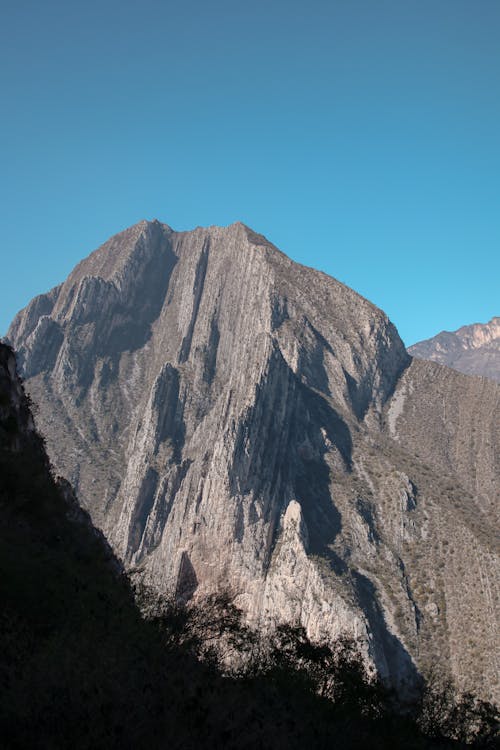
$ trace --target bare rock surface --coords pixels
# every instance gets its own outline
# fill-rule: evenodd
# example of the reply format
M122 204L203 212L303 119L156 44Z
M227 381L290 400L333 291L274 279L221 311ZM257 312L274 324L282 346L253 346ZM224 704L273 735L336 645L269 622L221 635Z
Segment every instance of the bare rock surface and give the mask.
M75 487L78 497L131 572L185 600L228 588L251 622L265 629L278 622L301 622L313 639L331 640L341 633L361 638L370 663L395 684L411 683L419 671L427 674L436 666L461 687L498 701L498 525L499 387L491 381L463 376L437 364L411 359L387 315L330 276L292 262L263 237L242 224L177 233L160 222L142 222L112 238L78 265L62 285L32 301L14 320L7 336L18 353L27 388L39 408L37 424L45 434L52 462Z
M453 332L444 331L432 338L417 343L409 348L410 354L415 357L440 363L464 373L483 376L500 382L500 317L493 317L488 323L482 324L478 323L464 326Z

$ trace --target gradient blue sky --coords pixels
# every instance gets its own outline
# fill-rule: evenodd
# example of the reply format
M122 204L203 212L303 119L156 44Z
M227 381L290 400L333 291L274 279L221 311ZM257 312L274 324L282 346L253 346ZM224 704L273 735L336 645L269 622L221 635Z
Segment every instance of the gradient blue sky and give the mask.
M74 265L111 235L142 218L157 218L178 229L243 220L295 259L328 272L372 300L388 313L408 345L443 330L500 315L500 1L496 0L284 0L225 1L96 0L3 0L0 31L2 240L0 333L4 333L13 315L35 295L62 281Z

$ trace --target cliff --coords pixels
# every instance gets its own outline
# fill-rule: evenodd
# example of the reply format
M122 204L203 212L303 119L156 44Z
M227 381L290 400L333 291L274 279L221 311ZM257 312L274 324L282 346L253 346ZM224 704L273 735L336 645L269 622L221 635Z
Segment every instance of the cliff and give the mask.
M482 324L478 323L462 327L453 332L444 331L429 339L417 343L410 347L409 351L412 356L437 362L467 374L478 375L500 382L500 317L494 317L488 323Z
M157 222L142 222L112 238L78 265L62 285L36 299L17 315L7 335L18 353L27 388L40 410L37 419L56 469L70 479L78 496L129 571L164 592L174 592L182 601L197 600L210 593L228 589L251 623L264 630L279 622L301 622L312 639L331 641L343 633L364 639L367 659L395 685L413 683L418 671L428 674L435 665L461 687L498 700L498 551L490 519L495 512L499 449L497 384L410 358L395 329L382 311L331 277L292 262L263 237L241 224L178 233Z

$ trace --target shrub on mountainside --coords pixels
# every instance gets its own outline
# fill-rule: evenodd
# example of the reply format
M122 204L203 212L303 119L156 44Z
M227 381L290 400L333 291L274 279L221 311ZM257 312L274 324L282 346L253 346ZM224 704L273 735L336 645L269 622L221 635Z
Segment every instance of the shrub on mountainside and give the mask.
M344 640L333 646L312 644L301 627L282 626L264 643L242 623L241 614L227 594L210 598L190 608L143 590L141 614L130 585L104 540L72 498L67 484L54 478L39 436L24 429L29 411L26 402L16 406L8 394L9 379L0 380L0 393L4 393L0 414L0 744L3 750L68 750L140 750L204 748L320 748L382 750L392 747L411 749L464 747L463 740L479 747L494 742L493 708L467 699L456 705L424 692L420 724L430 737L420 732L417 714L402 716L394 709L394 699L376 679L366 674L356 643ZM17 408L19 431L13 442L5 422ZM238 654L242 656L237 669L229 668Z

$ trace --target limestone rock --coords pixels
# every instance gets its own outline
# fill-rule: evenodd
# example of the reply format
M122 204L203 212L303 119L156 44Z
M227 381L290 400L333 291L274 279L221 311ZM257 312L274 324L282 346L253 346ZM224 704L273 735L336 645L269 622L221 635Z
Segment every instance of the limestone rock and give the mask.
M364 639L367 658L393 683L408 683L437 664L463 687L498 700L498 555L492 519L497 509L498 465L498 385L483 379L467 377L433 364L410 359L395 329L382 311L331 277L291 261L263 237L241 224L178 233L157 221L143 222L117 235L79 264L60 287L36 299L14 319L8 337L20 355L27 388L39 406L38 424L46 436L52 461L76 488L78 497L131 572L185 600L228 589L253 623L264 629L280 621L300 621L315 640L331 640L342 632Z
M487 323L464 326L453 332L444 331L430 339L419 342L408 348L413 357L434 361L446 365L463 373L484 376L500 382L500 317L494 317Z

